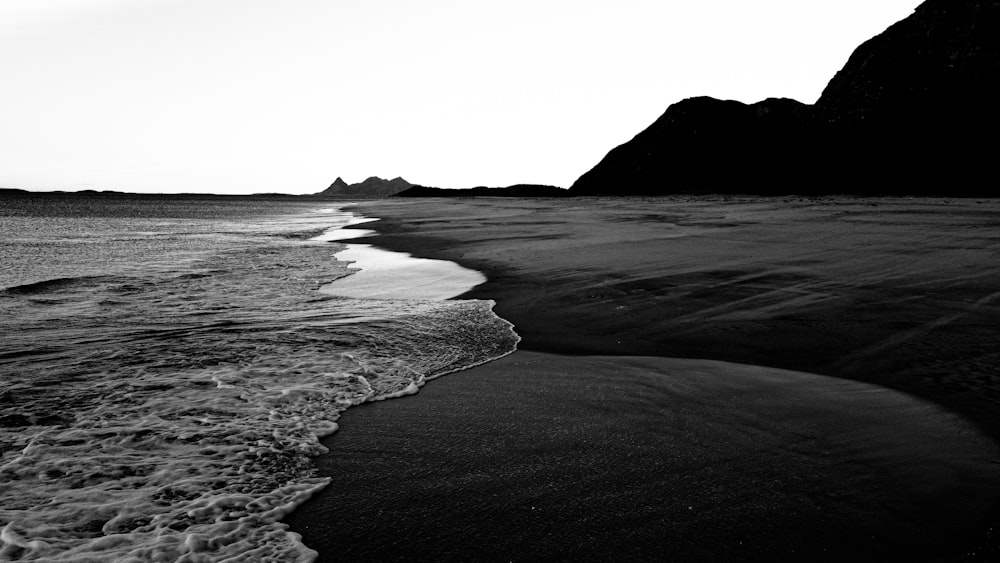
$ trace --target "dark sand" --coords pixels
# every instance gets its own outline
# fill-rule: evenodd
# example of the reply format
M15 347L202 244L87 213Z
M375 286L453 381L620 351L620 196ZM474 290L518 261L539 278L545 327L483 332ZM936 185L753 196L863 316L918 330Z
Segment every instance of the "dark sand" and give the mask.
M994 439L1000 436L997 412L1000 310L1000 204L993 202L921 200L582 200L479 200L392 200L359 206L361 212L384 220L366 225L383 233L368 242L420 256L449 259L486 273L490 280L466 296L497 300L497 313L516 324L525 352L430 383L416 397L348 410L320 468L335 479L329 488L286 520L327 560L442 559L619 559L742 560L803 559L946 560L990 546L986 528L996 519L997 448L961 419L902 394L842 380L862 380L928 399L968 418ZM679 364L667 357L705 358L837 376L840 380L723 364Z

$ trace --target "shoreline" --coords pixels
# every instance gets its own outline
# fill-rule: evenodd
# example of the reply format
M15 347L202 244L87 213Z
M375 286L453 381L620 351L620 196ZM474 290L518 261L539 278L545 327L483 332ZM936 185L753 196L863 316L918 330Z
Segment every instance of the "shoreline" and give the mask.
M496 300L496 314L515 324L522 340L518 351L504 359L451 376L429 388L435 393L460 393L461 378L467 383L472 376L481 378L485 371L494 379L504 377L497 367L541 352L551 359L549 372L563 365L594 360L586 354L612 354L622 359L637 355L654 356L648 361L670 361L664 351L676 351L678 342L701 344L687 350L691 357L714 357L729 361L767 365L763 362L748 362L744 360L765 358L778 367L813 365L821 369L803 370L825 375L822 370L836 372L840 382L851 379L868 380L886 389L900 387L908 394L918 396L929 394L919 385L900 384L900 377L913 374L888 372L888 377L876 378L861 370L835 369L821 356L797 351L795 347L808 348L808 342L782 342L790 345L781 359L758 346L772 335L760 335L755 339L745 333L728 331L727 337L738 345L719 348L719 342L698 334L655 340L625 324L623 332L615 322L605 323L602 332L586 332L595 325L578 321L590 319L609 321L608 317L583 298L597 293L599 305L634 306L638 295L639 304L654 302L625 274L656 267L639 253L621 253L622 238L647 249L650 245L662 247L667 239L673 242L694 236L703 236L717 228L729 229L754 224L754 215L776 213L772 202L757 199L748 204L764 209L741 209L742 217L737 220L707 211L715 202L666 202L667 206L677 204L695 207L657 215L648 209L636 210L634 201L605 202L610 209L583 209L582 215L559 222L559 215L578 213L578 202L500 202L480 201L448 203L439 201L427 202L400 202L388 201L363 203L356 206L382 218L373 225L379 232L375 244L427 257L450 260L485 273L488 281L459 297ZM638 215L641 226L654 228L639 233L618 229L603 241L578 236L580 231L586 231L596 223L606 222L608 215L623 214ZM569 322L562 320L559 327L562 333L552 330L552 309L533 308L541 299L554 297L559 306L567 305L567 294L558 292L560 284L576 294L569 296ZM391 415L371 415L374 409L362 405L366 419L382 420L381 424L389 424L402 411L417 411L428 390L424 390L401 406L393 402ZM955 399L969 399L960 393L934 402L970 418L981 427L990 428L989 417L976 416L976 408L954 408ZM331 441L332 456L354 435L372 437L372 430L349 423ZM310 519L326 519L322 507L330 503L319 502L307 505L293 522L310 524ZM818 314L815 310L816 299L806 299L805 304L813 307L791 307L791 312L807 319ZM972 529L963 542L969 550L983 547L976 544L981 532ZM538 258L554 259L556 272L540 271ZM856 202L824 202L819 207L839 206L862 207L868 204ZM727 271L731 284L728 291L732 292L745 282ZM615 261L599 259L609 255L607 246L619 245ZM725 298L732 297L723 291L722 302L707 303L708 309L717 310L725 305ZM701 274L701 281L705 281L705 273L684 263L690 274ZM991 508L992 516L981 524L984 529L997 518ZM355 505L354 509L359 515L370 509ZM356 418L358 409L351 409L346 418ZM578 353L574 356L551 356L552 353ZM496 386L479 389L486 394L496 390ZM903 549L909 553L920 556L921 550ZM581 284L581 280L594 279L599 283ZM990 460L980 460L986 469L990 469ZM739 302L746 303L748 296L739 294ZM426 444L428 438L416 438L418 444ZM995 424L988 434L996 439ZM467 417L460 424L469 424L474 420ZM695 555L700 548L687 546L695 551L686 552ZM713 321L703 315L697 321ZM799 204L794 211L802 212L804 206ZM750 281L768 276L749 276ZM643 324L641 317L632 324ZM538 218L529 216L537 214L547 216ZM514 424L524 423L522 416ZM621 285L634 284L623 290ZM777 258L788 258L779 252ZM449 391L440 386L446 382ZM396 554L402 556L408 547ZM600 291L611 293L602 297ZM403 489L413 490L412 484ZM373 444L377 453L380 447ZM842 259L834 253L833 258Z
M519 349L570 355L607 354L709 359L799 371L871 383L926 399L968 417L1000 444L1000 380L995 380L993 365L1000 365L1000 352L993 351L993 333L1000 324L1000 269L988 248L968 250L961 266L976 270L964 279L949 274L947 258L938 262L930 252L912 272L920 278L901 291L891 287L859 290L847 280L836 299L791 307L778 318L753 319L753 310L742 319L698 317L699 310L740 303L746 292L779 293L796 274L795 264L738 277L739 262L731 272L703 265L717 255L731 259L732 248L712 249L704 257L689 259L697 247L686 241L701 236L711 244L721 242L704 236L639 235L636 253L650 250L650 257L638 261L633 253L616 254L618 246L585 242L573 249L558 249L558 236L608 219L601 216L570 218L559 224L548 219L565 208L579 208L603 203L630 213L652 206L681 207L681 212L648 213L646 227L666 226L680 218L739 229L744 225L709 215L708 208L750 207L754 216L747 226L773 212L786 215L818 208L812 215L820 221L839 215L877 216L885 207L938 212L957 206L942 228L991 229L1000 213L1000 201L949 200L945 198L830 198L691 197L685 198L588 198L584 201L492 201L509 211L495 220L474 210L491 200L425 200L422 208L408 217L409 206L420 203L385 200L355 203L353 207L380 213L377 244L420 256L453 261L483 273L488 280L457 299L495 299L497 314L515 324L522 338ZM575 272L561 264L542 272L501 247L513 244L530 257L587 265ZM654 248L681 242L682 272L674 276L668 264L657 263ZM620 302L631 308L687 314L677 321L640 312L634 319L616 316ZM530 236L524 222L541 203L538 221L554 225L545 233ZM864 254L845 244L840 260L851 261L849 269L864 269ZM717 295L699 294L689 308L679 303L700 287L720 289ZM932 244L933 232L920 232L913 254ZM655 287L669 283L682 289L676 297ZM942 377L938 371L953 363L957 378ZM961 241L942 240L940 253L947 253ZM808 273L810 256L791 257ZM630 260L624 269L615 266L610 260ZM804 220L780 218L796 228ZM892 320L892 326L878 326L880 318ZM658 270L649 276L640 271L647 266ZM519 220L517 228L503 224L509 219ZM815 240L828 235L827 230L818 229ZM431 205L458 210L435 212ZM907 337L893 345L892 340L901 334ZM601 262L601 254L612 254L613 258ZM898 257L890 267L904 266ZM544 299L559 301L546 307ZM935 280L932 269L943 271ZM909 232L900 224L900 236Z
M321 293L343 297L362 298L446 300L468 292L472 288L486 281L485 276L451 261L415 257L408 253L391 251L371 244L361 244L346 242L354 239L376 237L379 232L368 229L350 228L358 225L367 224L379 219L356 215L339 207L337 211L352 216L346 225L329 230L309 240L321 242L333 242L341 244L345 247L334 254L338 260L351 263L352 274L324 284L318 289Z

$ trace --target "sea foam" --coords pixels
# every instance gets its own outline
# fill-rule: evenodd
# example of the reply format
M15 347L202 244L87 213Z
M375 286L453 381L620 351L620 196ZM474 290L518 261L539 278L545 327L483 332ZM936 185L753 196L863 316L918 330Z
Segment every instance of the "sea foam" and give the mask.
M177 241L170 255L149 258L149 268L123 267L98 275L65 275L8 287L0 293L4 339L0 346L0 483L0 559L64 561L218 561L232 559L263 561L308 561L316 556L280 519L329 482L316 474L311 459L327 451L318 439L336 431L339 415L349 406L413 393L430 378L506 355L518 342L510 324L493 314L491 301L357 300L320 294L314 289L351 271L332 256L342 245L272 236L229 238L208 244L188 231L167 233Z

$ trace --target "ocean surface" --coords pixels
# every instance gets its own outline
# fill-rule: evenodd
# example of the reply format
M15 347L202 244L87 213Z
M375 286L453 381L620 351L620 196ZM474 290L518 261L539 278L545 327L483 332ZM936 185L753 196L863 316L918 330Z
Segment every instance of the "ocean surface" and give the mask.
M357 271L334 255L346 247L323 234L359 220L329 203L283 199L67 198L4 198L0 204L0 560L127 561L311 560L316 554L279 520L329 482L316 474L312 458L327 451L318 439L337 430L338 416L351 405L410 394L429 379L509 354L518 342L510 324L492 313L492 301L352 298L317 291L321 286Z

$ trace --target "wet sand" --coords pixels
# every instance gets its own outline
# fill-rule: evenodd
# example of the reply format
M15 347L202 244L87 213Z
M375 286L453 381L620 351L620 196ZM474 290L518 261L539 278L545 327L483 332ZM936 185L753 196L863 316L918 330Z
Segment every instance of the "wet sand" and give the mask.
M395 252L368 244L347 244L344 249L336 253L337 260L351 262L351 267L356 270L352 275L338 279L319 288L321 292L338 296L356 298L398 298L436 300L446 300L457 296L486 281L485 276L480 272L463 267L452 261L413 257L409 253ZM376 234L377 232L361 228L338 228L311 239L316 241L341 242ZM351 226L371 222L374 218L356 217L350 221Z
M523 339L520 349L573 354L613 354L716 359L856 379L904 391L960 411L1000 440L1000 237L1000 200L880 199L766 199L754 198L510 200L481 198L465 200L385 200L356 206L365 214L383 219L366 225L381 234L365 241L424 257L451 260L484 273L489 280L463 297L496 300L496 313L514 323Z
M989 437L998 438L997 383L1000 276L1000 204L919 200L728 200L390 200L358 206L381 221L364 225L382 233L366 242L424 257L448 259L486 273L490 280L465 296L497 300L497 313L516 324L523 351L494 363L434 381L413 398L349 410L320 467L335 480L326 491L287 520L328 559L582 559L772 560L804 557L943 560L982 550L985 530L995 520L997 447L964 421L971 420ZM836 376L839 380L742 366L710 370L703 362L682 366L672 357L703 358ZM901 390L944 406L963 418L885 388Z

